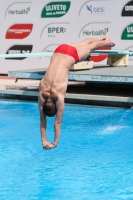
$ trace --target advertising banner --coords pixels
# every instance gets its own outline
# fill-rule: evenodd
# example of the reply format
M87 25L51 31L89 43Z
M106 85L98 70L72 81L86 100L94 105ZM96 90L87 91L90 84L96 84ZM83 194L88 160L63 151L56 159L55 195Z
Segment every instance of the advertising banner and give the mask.
M17 54L45 52L53 52L57 46L63 43L72 43L79 42L87 38L100 38L104 36L110 37L117 45L113 48L105 47L101 48L106 50L111 49L133 50L133 23L132 19L133 15L133 1L129 0L90 0L68 0L64 1L60 0L42 0L38 1L34 0L19 1L9 0L5 0L0 8L1 28L0 37L1 41L0 50L0 54ZM0 58L0 73L7 73L12 70L21 70L43 68L49 67L50 57L38 57L32 58L24 57L22 58ZM107 61L107 55L92 55L91 58L96 66L105 65ZM129 55L129 64L133 65L133 56Z

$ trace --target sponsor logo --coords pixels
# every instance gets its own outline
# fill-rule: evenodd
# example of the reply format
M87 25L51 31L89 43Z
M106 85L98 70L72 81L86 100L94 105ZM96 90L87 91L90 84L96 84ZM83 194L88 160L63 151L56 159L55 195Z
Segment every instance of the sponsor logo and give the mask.
M61 34L66 32L66 28L62 27L48 27L48 37L55 37L55 34Z
M83 26L80 31L79 34L79 38L82 40L88 37L93 38L99 38L108 34L109 32L109 24L112 22L96 22L92 23L89 23ZM93 55L91 56L91 60L93 60L95 62L100 62L104 60L109 56L107 55ZM112 48L109 47L104 47L100 48L100 50L108 50Z
M31 53L33 46L34 45L16 45L12 46L10 49L7 50L6 54L20 54ZM19 57L15 57L17 58L4 58L6 59L21 60L25 59L27 57L21 57L23 58Z
M121 39L124 40L133 40L133 24L131 24L127 26L124 30L121 36Z
M27 37L31 32L33 27L33 24L16 24L12 26L7 30L6 37L6 39L23 39Z
M94 55L90 57L90 60L96 62L100 62L106 59L107 57L108 59L108 55ZM111 50L111 47L105 47L107 46L100 48L98 49L100 50Z
M54 52L55 50L59 45L60 44L50 44L46 46L42 49L42 52ZM44 57L40 57L40 59L46 58ZM50 57L51 57L51 56L50 55Z
M92 14L104 14L105 12L105 8L103 7L93 7L91 4L90 6L86 5L87 10Z
M106 35L109 29L110 28L106 28L102 30L90 30L92 31L88 30L90 31L86 30L83 30L83 35L90 36L101 36Z
M58 22L60 23L52 22L54 23L47 24L42 30L40 35L40 39L43 35L50 37L60 37L62 35L64 38L64 34L65 35L67 31L67 26L71 23L67 22Z
M83 3L80 8L79 11L79 16L82 15L84 15L86 18L86 15L90 14L91 15L103 15L110 10L109 5L108 3L110 3L108 2L112 0L99 0L101 1L97 0L89 0L91 1L86 1L86 3Z
M133 1L131 1L127 3L124 7L122 11L121 16L130 16L128 17L133 16Z
M63 1L61 2L51 2L46 5L43 9L41 14L41 18L56 18L64 16L68 11L70 7L71 2L69 1L63 2Z
M30 7L27 8L19 10L15 9L17 10L8 10L8 14L11 15L28 15L30 11Z

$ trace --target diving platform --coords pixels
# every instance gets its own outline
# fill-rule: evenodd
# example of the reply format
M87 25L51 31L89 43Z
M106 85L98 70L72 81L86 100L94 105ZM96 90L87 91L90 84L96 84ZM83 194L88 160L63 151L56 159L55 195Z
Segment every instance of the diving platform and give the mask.
M107 62L107 64L103 66L104 65L97 65L92 61L86 61L80 62L72 66L72 67L69 73L68 80L71 81L80 81L98 83L116 83L129 84L133 84L133 66L129 65L129 55L133 55L133 51L123 50L117 50L113 49L115 50L97 50L91 53L90 55L99 55L99 54L103 55L108 55ZM8 74L9 77L13 77L17 79L21 78L26 79L38 79L38 80L42 79L46 72L47 68L37 68L35 69L25 70L13 71L9 71ZM28 54L4 55L0 55L1 57L0 58L15 57L25 57L23 56L33 57L38 56L36 57L43 56L52 56L54 52L47 52L43 53L32 53Z
M80 81L96 83L116 83L129 84L133 84L133 66L130 65L126 67L124 66L116 66L100 65L94 65L92 69L78 70L70 71L69 73L68 80L71 81ZM13 77L17 79L21 78L22 79L34 79L41 80L45 74L45 73L47 69L45 68L35 68L37 69L24 70L12 71L8 71L8 75L9 77Z

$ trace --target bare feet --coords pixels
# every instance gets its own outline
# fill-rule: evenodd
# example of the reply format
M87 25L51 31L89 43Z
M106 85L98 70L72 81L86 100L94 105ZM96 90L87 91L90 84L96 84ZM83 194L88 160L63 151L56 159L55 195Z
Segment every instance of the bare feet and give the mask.
M115 46L115 44L109 37L105 36L104 36L100 39L103 40L108 44L105 45L111 47Z
M43 145L43 149L49 150L53 148L56 148L58 146L56 144L49 142L48 143L47 141L42 144Z
M102 40L106 40L110 37L104 36L100 39Z

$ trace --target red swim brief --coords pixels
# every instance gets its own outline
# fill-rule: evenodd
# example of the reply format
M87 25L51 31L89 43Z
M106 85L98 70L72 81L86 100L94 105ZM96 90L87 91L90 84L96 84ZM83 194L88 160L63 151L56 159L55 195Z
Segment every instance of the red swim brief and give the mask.
M70 46L66 44L63 44L61 45L55 49L54 53L60 53L68 55L74 58L76 63L79 62L79 58L76 48L72 46Z

